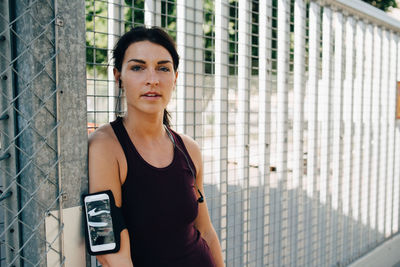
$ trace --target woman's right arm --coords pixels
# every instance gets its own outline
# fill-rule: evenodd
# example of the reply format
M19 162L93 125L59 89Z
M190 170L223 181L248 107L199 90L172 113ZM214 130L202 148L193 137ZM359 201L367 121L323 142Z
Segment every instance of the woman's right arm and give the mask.
M115 151L115 145L113 142L112 136L108 133L106 128L100 128L89 137L89 192L92 193L107 190L111 190L114 196L116 206L121 207L122 202L121 189L121 184L119 174L119 165L117 159L117 154ZM102 255L97 256L97 260L105 267L112 267L116 266L121 267L133 267L130 252L130 247L128 231L129 230L125 229L121 232L121 243L119 252Z

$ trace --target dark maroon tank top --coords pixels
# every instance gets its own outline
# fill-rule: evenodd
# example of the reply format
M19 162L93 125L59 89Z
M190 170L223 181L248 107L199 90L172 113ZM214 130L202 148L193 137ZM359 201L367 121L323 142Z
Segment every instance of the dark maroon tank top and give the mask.
M122 121L122 117L118 117L111 125L124 151L127 163L127 175L126 180L122 186L122 209L125 221L129 232L131 253L132 260L135 267L214 267L213 259L206 241L201 237L199 232L194 226L194 221L198 213L198 203L194 188L194 179L188 165L188 161L194 171L195 167L180 136L170 129L175 142L173 161L167 166L163 168L158 168L151 165L142 158L131 141ZM186 153L187 161L182 153Z

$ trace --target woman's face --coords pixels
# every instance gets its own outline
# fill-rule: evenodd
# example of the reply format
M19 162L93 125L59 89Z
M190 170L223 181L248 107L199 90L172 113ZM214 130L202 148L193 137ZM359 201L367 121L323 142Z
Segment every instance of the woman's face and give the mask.
M135 112L150 114L158 114L163 115L163 112L170 100L177 78L177 74L173 68L173 61L171 55L163 46L147 41L140 41L130 45L125 52L120 74L116 69L114 73L117 81L121 79L121 86L125 89L128 108L128 111L134 109Z

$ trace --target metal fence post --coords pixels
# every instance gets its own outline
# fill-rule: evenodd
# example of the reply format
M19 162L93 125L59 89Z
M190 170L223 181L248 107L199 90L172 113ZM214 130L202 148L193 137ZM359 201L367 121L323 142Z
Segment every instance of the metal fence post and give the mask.
M86 87L86 48L84 45L86 36L85 21L85 5L84 1L78 0L72 0L68 1L58 1L57 13L57 17L60 23L58 29L58 71L59 109L58 120L60 121L59 146L61 157L61 173L60 182L62 186L63 198L63 208L65 229L64 233L65 261L65 266L80 266L85 260L85 253L83 235L83 228L81 222L81 195L86 192L88 187L87 166L87 110ZM87 267L90 260L88 256L86 258Z
M85 38L84 5L80 0L73 0L68 2L58 1L58 17L62 22L63 26L58 29L59 33L58 46L58 62L59 66L58 73L58 87L60 92L59 113L61 125L60 131L61 135L62 167L63 199L64 208L74 207L81 204L81 194L87 190L87 135L86 112L86 72L85 47L81 45Z
M18 175L13 179L19 190L19 208L20 238L21 246L18 253L23 262L46 267L46 253L53 248L54 242L46 242L45 225L44 221L50 209L58 209L58 202L60 195L58 191L57 173L58 155L57 139L56 96L57 90L55 82L55 41L54 4L46 1L37 1L28 3L18 0L14 2L12 21L13 59L15 100L14 107L17 115L15 122L16 134L14 143L18 150L17 160L18 164Z
M20 261L17 257L20 246L18 216L18 186L12 181L17 174L17 149L13 144L13 140L16 132L15 125L16 114L14 108L15 103L13 100L15 96L13 85L14 77L12 65L12 43L10 29L13 29L10 25L11 15L8 11L12 10L10 6L10 1L0 1L0 15L9 20L0 20L0 52L2 58L0 61L0 81L1 85L0 106L0 175L0 200L0 232L1 236L0 255L1 253L0 265L9 265L13 262L16 267L20 265Z

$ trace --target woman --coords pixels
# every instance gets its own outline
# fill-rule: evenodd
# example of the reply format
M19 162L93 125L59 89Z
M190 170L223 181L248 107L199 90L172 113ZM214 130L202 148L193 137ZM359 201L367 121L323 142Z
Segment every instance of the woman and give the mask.
M114 53L115 64L114 73L116 84L126 92L127 111L124 117L119 117L114 121L99 128L89 137L89 192L96 192L111 189L115 198L116 205L122 208L127 228L121 232L121 247L118 253L96 256L102 266L150 266L199 267L224 266L219 241L210 220L206 203L198 201L203 190L203 169L200 149L196 142L188 136L176 133L169 128L168 114L166 108L176 84L179 59L174 41L162 29L155 27L151 28L137 27L124 34L115 46Z

